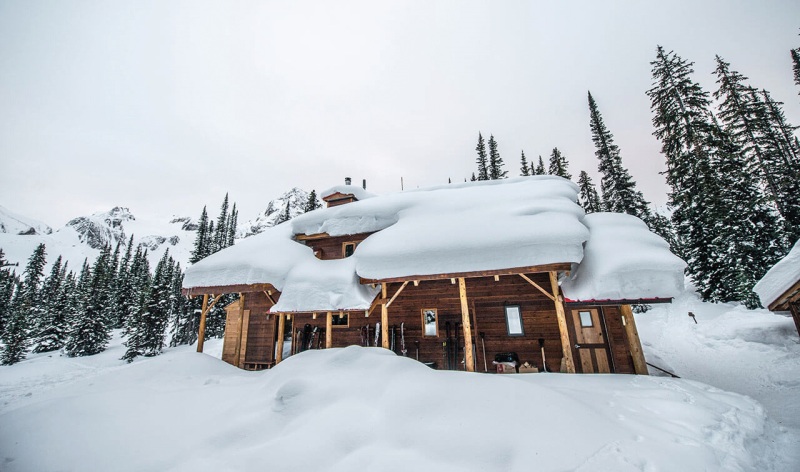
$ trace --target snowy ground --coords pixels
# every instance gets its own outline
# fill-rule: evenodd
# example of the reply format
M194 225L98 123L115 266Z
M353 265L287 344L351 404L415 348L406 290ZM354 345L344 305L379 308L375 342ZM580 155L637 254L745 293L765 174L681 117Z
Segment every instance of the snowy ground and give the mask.
M192 347L169 349L164 355L127 364L118 360L124 350L117 336L108 351L93 357L73 359L40 353L15 366L0 367L0 471L101 470L105 471L388 470L484 471L503 470L661 471L682 470L800 470L797 445L800 441L800 343L790 319L726 305L702 304L688 296L636 317L649 361L680 374L684 379L639 376L532 374L505 376L432 371L418 363L378 349L357 347L303 353L266 372L243 372L219 361L221 341L206 342L207 355L197 355ZM748 395L766 406L739 394L719 390L708 385ZM698 325L686 315L695 312Z

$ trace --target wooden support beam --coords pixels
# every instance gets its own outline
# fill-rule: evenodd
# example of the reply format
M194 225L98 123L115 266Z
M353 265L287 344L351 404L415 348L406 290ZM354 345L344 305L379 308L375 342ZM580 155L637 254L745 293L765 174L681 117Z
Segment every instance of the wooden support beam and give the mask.
M539 285L531 279L524 274L519 274L522 278L537 289L546 296L552 301L555 302L556 298L545 290Z
M240 320L239 329L239 336L236 355L236 365L241 368L243 367L243 357L242 352L244 348L243 344L245 343L246 336L243 331L246 325L244 318L244 298L240 292L239 308L240 312L239 322Z
M647 375L649 374L642 348L635 321L630 305L621 305L622 320L627 336L629 344L629 348L633 361L635 373L641 375Z
M494 275L494 280L495 282L499 282L499 280L500 276L498 275Z
M205 294L203 297L203 301L201 310L201 314L199 326L197 352L202 354L203 350L205 330L206 326L206 315L208 308L208 299L209 295Z
M239 367L244 369L244 365L246 357L248 339L249 325L249 320L251 311L249 309L245 310L242 304L242 318L243 322L242 325L240 346L239 359Z
M278 313L278 329L277 344L275 358L276 365L282 361L283 353L284 341L285 333L285 322L286 316L282 313ZM293 348L295 347L293 342Z
M370 317L368 316L373 312L376 307L385 303L386 301L385 297L379 296L377 296L373 301L370 307L366 312L366 317Z
M421 281L418 280L414 280L413 282L415 287L419 286L419 282Z
M381 329L382 347L388 350L390 346L389 342L388 329L388 305L384 302L381 306ZM382 298L386 300L387 294L387 285L384 283L381 284L382 290Z
M406 281L401 286L397 291L386 304L387 309L403 290L407 285L410 282Z
M276 303L272 296L272 291L266 291L265 289L264 293L269 300L272 304L272 306L276 305Z
M317 319L317 313L312 313L312 319L315 320Z
M326 331L325 335L326 337L325 345L326 349L332 348L332 313L327 311L326 326Z
M425 275L419 274L400 277L381 279L376 279L360 278L361 284L387 283L402 282L409 280L413 281L446 280L450 279L453 284L455 284L454 279L461 277L466 278L487 277L497 275L515 275L521 273L544 273L552 271L559 271L568 272L571 268L571 263L558 263L544 265L491 270L451 273L435 274Z
M465 279L462 277L458 279L462 316L462 326L463 330L466 370L473 373L475 370L475 365L473 353L473 348L472 331L470 323L469 307L466 292Z
M561 340L563 357L566 367L568 373L576 373L575 365L572 353L572 345L569 336L564 307L563 300L559 294L559 289L556 270L549 272L552 293L556 310L557 318Z
M456 283L456 278L452 278L450 279L451 283L451 284L455 285Z

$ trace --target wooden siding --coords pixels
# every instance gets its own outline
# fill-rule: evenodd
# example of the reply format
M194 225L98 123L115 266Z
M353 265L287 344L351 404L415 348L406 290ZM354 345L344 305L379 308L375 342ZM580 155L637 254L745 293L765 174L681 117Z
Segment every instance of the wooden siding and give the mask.
M498 353L515 352L521 362L527 362L541 369L542 357L538 341L543 338L547 366L550 371L560 372L563 354L554 302L517 274L466 279L465 283L473 337L476 371L496 372L492 362ZM409 282L388 308L388 326L396 326L395 353L401 354L400 324L404 322L407 357L417 358L415 340L419 342L419 360L442 369L447 368L447 324L451 325L449 344L454 345L456 337L456 325L462 321L459 286L448 280L421 281L418 285ZM223 358L226 362L252 369L266 368L274 363L277 331L277 315L267 313L272 304L264 292L246 294L243 306L229 307ZM603 316L613 364L613 371L617 373L634 373L634 368L620 310L618 306L594 306ZM376 323L381 320L377 309L367 318L363 312L349 312L349 326L331 327L331 347L362 345L362 327L370 326L370 346L374 345ZM293 313L286 327L287 337L307 325L318 327L320 344L324 348L327 316L325 312L318 312L315 317L313 313ZM521 311L524 335L519 336L508 335L505 313L505 305L518 305ZM436 308L438 336L423 336L422 309ZM549 286L549 273L526 274L539 286ZM459 330L458 369L463 370L464 346L463 331ZM397 282L387 284L387 298L392 298L404 284ZM342 241L326 242L331 248L340 247ZM574 326L569 333L574 346ZM246 332L246 343L241 340L242 332ZM353 240L351 236L331 239ZM578 357L571 345L573 357ZM565 307L569 315L571 306Z
M362 233L360 234L332 237L321 239L308 239L304 241L306 245L312 248L314 252L321 251L321 260L341 259L344 257L343 250L343 244L347 242L361 242L373 233Z

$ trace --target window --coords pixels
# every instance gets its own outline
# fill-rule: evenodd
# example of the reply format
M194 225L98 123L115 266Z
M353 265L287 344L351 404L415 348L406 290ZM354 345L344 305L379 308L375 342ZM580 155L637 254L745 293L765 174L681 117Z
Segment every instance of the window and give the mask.
M507 332L509 336L523 336L524 334L520 306L518 305L505 305L505 314L507 325Z
M438 336L437 310L434 308L430 308L421 310L422 318L423 332L424 336Z
M579 311L580 323L581 327L593 327L592 313L589 311Z
M332 313L332 328L344 328L349 327L349 315L346 313Z
M346 258L352 256L354 252L357 245L357 243L355 242L345 242L342 246L342 250L343 258Z

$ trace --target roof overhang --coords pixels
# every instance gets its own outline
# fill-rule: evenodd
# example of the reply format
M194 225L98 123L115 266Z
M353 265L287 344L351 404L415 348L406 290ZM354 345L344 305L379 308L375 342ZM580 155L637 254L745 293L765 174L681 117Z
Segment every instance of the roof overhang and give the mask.
M572 263L555 263L542 265L503 269L465 272L419 275L413 275L380 279L374 279L360 278L361 284L371 284L415 281L446 280L456 278L470 278L511 275L546 272L570 272Z
M789 311L791 303L800 303L800 279L795 284L782 294L776 300L769 304L768 309L771 311Z
M261 283L257 284L242 284L214 286L183 288L181 292L184 296L193 297L203 295L218 295L230 293L242 293L265 292L270 294L279 292L272 284L266 283Z

